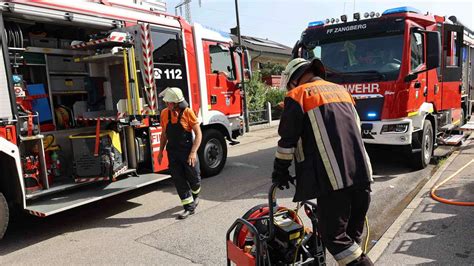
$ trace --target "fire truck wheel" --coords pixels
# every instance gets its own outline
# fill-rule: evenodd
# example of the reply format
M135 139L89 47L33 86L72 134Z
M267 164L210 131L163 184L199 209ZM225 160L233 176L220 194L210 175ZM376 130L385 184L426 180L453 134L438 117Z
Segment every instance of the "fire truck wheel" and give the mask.
M1 192L0 194L0 239L2 239L5 232L7 228L9 220L9 210L7 202L5 198Z
M425 168L430 162L432 157L433 149L433 140L434 142L433 134L433 130L431 122L429 120L425 120L422 133L420 137L421 148L420 152L413 153L413 157L412 160L414 168L417 170Z
M216 175L222 170L225 164L227 156L227 148L224 137L221 132L215 129L208 129L203 131L203 136L201 145L198 151L198 154L201 171L201 175L204 177L208 177Z

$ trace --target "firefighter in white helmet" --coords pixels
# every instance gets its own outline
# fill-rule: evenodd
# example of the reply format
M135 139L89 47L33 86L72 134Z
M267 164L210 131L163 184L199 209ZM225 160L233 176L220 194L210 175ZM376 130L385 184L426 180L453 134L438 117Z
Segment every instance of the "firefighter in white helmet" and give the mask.
M162 97L167 106L161 113L160 118L160 123L162 127L162 132L160 142L160 149L158 157L158 163L161 164L165 147L167 151L170 169L172 178L184 209L182 213L178 215L178 219L184 219L193 214L199 202L199 193L201 189L201 181L197 151L201 143L202 135L199 123L195 114L188 106L180 89L175 87L168 87L158 96ZM192 131L196 137L193 139Z
M292 180L288 169L294 158L296 174L296 189L294 201L303 201L317 198L319 230L326 247L340 265L372 265L371 261L362 251L360 246L365 217L370 203L370 184L372 180L371 165L362 140L359 119L351 96L344 87L325 80L325 67L319 59L314 59L310 62L300 57L289 62L283 74L281 87L288 90L284 103L284 108L280 121L278 132L281 137L278 144L272 177L273 182L279 184L280 188L288 187L288 182Z

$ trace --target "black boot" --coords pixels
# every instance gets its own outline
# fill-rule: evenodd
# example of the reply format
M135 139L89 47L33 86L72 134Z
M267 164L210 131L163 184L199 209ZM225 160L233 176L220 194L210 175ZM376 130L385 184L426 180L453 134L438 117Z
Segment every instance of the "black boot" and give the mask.
M185 219L189 216L195 213L195 202L192 202L192 203L184 205L184 211L178 215L178 219Z
M185 219L191 215L195 213L195 211L193 210L186 210L186 208L183 212L178 215L178 219Z
M370 266L374 265L370 258L363 253L359 258L353 261L346 265L356 266L354 265L363 266Z
M199 203L200 199L199 194L192 194L194 201L194 206L197 207Z

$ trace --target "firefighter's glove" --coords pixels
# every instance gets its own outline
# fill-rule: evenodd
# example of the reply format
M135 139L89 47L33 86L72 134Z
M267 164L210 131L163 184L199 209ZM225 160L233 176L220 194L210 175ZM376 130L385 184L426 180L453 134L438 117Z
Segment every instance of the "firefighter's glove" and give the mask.
M279 189L283 190L284 188L289 189L289 182L293 183L293 177L289 174L289 170L287 169L291 166L291 162L292 161L275 158L274 165L274 167L272 175L272 181L273 183L278 185Z

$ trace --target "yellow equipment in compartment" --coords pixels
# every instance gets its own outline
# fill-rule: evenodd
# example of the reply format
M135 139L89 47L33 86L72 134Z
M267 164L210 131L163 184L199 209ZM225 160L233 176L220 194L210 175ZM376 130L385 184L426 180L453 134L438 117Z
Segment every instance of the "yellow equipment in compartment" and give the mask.
M120 137L119 133L111 130L107 130L99 132L99 151L98 156L93 155L96 148L96 135L90 132L77 134L69 136L72 145L74 161L74 177L79 178L108 177L113 177L116 172L124 167L125 163L123 157Z

